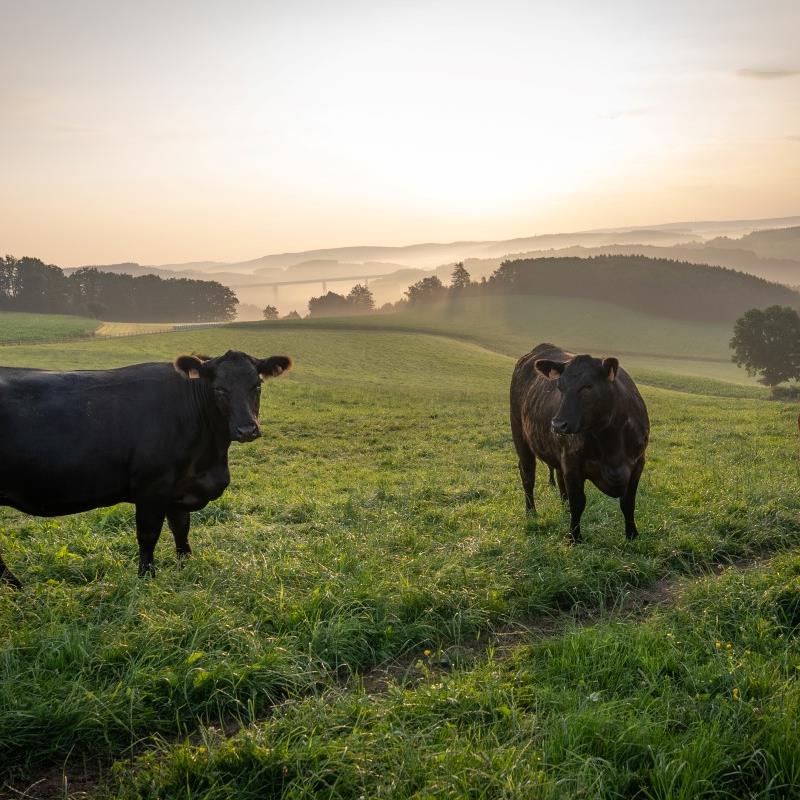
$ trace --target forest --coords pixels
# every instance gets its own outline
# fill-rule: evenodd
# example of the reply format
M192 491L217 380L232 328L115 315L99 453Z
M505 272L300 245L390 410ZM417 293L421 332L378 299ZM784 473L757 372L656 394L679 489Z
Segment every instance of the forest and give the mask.
M134 276L100 271L93 268L78 269L68 275L59 267L47 264L36 258L7 256L0 258L0 310L89 316L109 321L174 322L226 321L234 319L238 300L232 289L214 281L179 278L163 279L153 275Z
M582 297L605 301L646 313L677 319L710 322L731 322L750 308L778 305L800 307L800 295L788 287L727 268L633 255L602 255L589 258L570 257L511 260L503 262L489 279L485 287L489 292Z

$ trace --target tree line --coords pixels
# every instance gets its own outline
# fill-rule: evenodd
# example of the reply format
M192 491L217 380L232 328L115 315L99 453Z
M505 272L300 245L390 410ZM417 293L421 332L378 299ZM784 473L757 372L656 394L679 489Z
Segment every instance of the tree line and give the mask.
M426 277L408 287L404 299L394 304L393 308L430 306L455 297L495 294L533 295L579 297L603 301L649 314L692 321L730 323L750 307L771 305L800 306L800 295L789 287L731 269L672 260L626 255L600 255L588 258L565 257L507 260L487 279L475 283L461 262L454 265L448 287L435 275Z
M658 316L695 321L730 323L746 310L755 306L781 305L800 306L800 295L788 287L728 268L634 255L600 255L588 258L560 257L504 261L488 281L486 287L487 291L508 294L560 295L600 300Z
M67 274L57 266L47 264L36 258L18 258L8 255L0 260L0 310L40 313L71 314L101 318L109 321L174 322L226 321L234 319L238 300L231 289L217 282L182 278L165 279L152 275L135 276L100 271L94 268L81 268Z

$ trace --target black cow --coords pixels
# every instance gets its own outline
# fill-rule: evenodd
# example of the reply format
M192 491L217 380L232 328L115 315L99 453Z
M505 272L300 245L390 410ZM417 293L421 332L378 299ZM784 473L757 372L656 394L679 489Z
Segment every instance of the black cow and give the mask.
M154 573L153 555L165 518L173 534L179 559L191 553L188 541L190 514L222 495L229 483L228 452L231 441L250 442L261 435L258 420L261 379L279 375L292 367L291 359L282 355L259 360L242 352L230 351L215 359L184 354L170 363L149 363L102 371L57 372L0 367L0 503L35 516L60 516L125 502L135 503L140 575ZM20 584L0 557L0 578L19 588Z
M583 483L588 479L609 496L619 498L625 521L626 536L631 539L638 535L634 515L637 488L644 465L649 433L649 421L646 406L633 381L615 358L597 359L587 355L574 355L545 342L517 361L511 384L511 425L528 512L535 513L534 492L536 457L555 469L562 500L568 500L571 518L570 538L580 542L580 521L586 502Z

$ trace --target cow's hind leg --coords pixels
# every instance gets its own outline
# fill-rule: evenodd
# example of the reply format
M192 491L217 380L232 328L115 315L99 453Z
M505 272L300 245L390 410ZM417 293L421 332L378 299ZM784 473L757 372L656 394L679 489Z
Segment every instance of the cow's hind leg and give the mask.
M553 467L548 465L549 467L549 485L551 486L555 486L556 484L555 477L555 471Z
M620 499L620 507L624 516L625 522L625 531L627 539L632 540L639 536L634 517L636 497L639 482L644 466L644 458L641 458L634 467L626 492Z
M563 474L560 469L556 470L556 475L560 496L562 503L567 502L568 498L567 492L564 479Z
M190 513L186 511L175 511L167 513L167 521L174 538L178 560L181 565L192 552L189 544L188 537L190 526Z
M163 508L142 504L136 504L136 517L137 539L139 547L139 564L138 573L140 577L150 574L155 577L154 556L154 550L159 538L166 514Z
M7 566L0 555L0 580L9 584L16 589L22 589L22 584Z
M535 514L534 490L536 466L536 458L524 437L520 420L512 412L511 423L513 441L518 457L518 465L525 498L526 512L530 514Z
M586 498L584 488L584 480L573 477L568 474L565 479L569 504L570 518L570 529L569 538L571 542L578 543L582 541L580 526L582 514L585 508L586 502Z
M518 466L521 478L525 498L526 512L530 514L536 514L534 498L534 493L536 466L536 458L526 444L519 448L518 455L519 457Z

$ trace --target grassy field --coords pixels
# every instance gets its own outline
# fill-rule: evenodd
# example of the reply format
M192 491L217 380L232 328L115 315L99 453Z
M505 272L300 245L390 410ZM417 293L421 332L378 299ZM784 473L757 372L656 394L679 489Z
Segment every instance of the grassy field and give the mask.
M96 320L68 315L54 315L32 314L13 312L0 312L0 343L36 342L69 339L92 336L101 323Z
M568 350L618 356L630 368L646 374L650 382L657 382L662 373L736 384L758 390L754 396L765 396L765 391L741 369L732 364L728 343L732 334L732 325L690 323L638 313L602 302L575 298L525 296L491 296L451 301L434 309L404 312L399 314L273 322L271 326L292 330L294 325L312 329L428 332L478 343L492 350L517 357L540 341L552 341ZM255 323L238 323L247 327Z
M658 373L694 393L645 386L654 431L638 503L641 539L628 544L616 503L590 488L582 547L565 545L566 517L556 494L539 473L539 517L527 520L508 428L507 394L513 358L469 341L404 329L395 332L369 319L361 332L333 324L267 324L103 340L0 348L0 363L65 368L105 367L236 347L261 356L287 352L297 361L294 372L269 384L262 405L264 438L232 449L232 486L222 499L194 516L194 557L179 571L168 533L157 550L158 578L137 580L132 510L123 506L55 520L34 519L0 508L0 542L6 559L28 588L21 594L0 590L0 786L63 797L63 769L76 796L148 798L365 797L787 797L800 792L800 739L796 730L800 561L793 551L800 535L795 406L753 398L703 394L732 384ZM648 597L663 602L654 613L643 608Z

